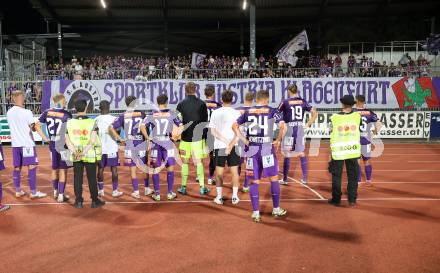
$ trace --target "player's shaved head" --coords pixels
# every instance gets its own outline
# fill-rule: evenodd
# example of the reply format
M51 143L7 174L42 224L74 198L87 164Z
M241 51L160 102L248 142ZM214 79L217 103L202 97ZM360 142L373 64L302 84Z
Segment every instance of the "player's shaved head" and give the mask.
M19 106L23 106L24 104L25 97L24 92L20 90L15 90L17 91L13 91L11 95L11 98L14 103L15 104Z
M245 101L249 103L252 103L254 101L255 97L255 93L253 92L247 92L245 95Z
M204 91L204 93L206 97L207 98L211 98L213 97L215 93L215 89L214 85L208 84L210 85L207 85Z
M156 99L158 105L166 105L168 102L168 96L166 94L163 94L159 95Z
M101 114L105 114L109 113L110 107L110 102L106 100L102 100L99 105L99 107Z
M185 91L187 95L194 95L196 92L196 86L194 82L189 82L185 84Z
M136 97L134 96L127 96L125 99L125 103L127 107L131 105L136 99Z
M13 91L11 95L12 99L14 99L20 96L24 96L24 92L20 90L16 90L14 91Z
M289 85L288 89L291 94L297 94L298 90L297 86L295 85L297 84L292 84L290 85Z

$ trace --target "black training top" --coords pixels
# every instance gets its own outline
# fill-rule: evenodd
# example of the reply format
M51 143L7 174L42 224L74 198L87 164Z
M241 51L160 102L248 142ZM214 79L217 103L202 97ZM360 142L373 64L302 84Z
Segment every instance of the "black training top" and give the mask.
M177 105L177 110L182 116L182 120L185 127L188 126L183 132L181 137L183 141L189 142L193 142L202 140L203 130L206 126L206 122L208 121L208 114L207 107L204 101L200 100L194 95L187 95L187 97ZM202 125L196 126L201 123L205 123Z

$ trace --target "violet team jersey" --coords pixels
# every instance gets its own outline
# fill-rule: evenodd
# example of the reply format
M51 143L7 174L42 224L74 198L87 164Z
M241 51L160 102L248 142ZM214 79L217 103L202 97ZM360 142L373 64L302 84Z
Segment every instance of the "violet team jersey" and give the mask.
M67 121L72 118L72 114L66 110L57 108L53 108L47 110L43 112L39 118L39 122L46 124L47 130L48 135L50 140L49 147L51 150L55 150L55 142L59 140L61 135L65 135L65 126Z
M282 119L285 123L287 127L286 137L297 137L298 131L295 127L302 128L304 120L305 112L311 112L312 106L302 98L298 96L289 98L280 103L278 110L281 115L282 115Z
M361 117L361 124L360 128L361 136L361 145L366 145L371 143L371 131L373 125L374 127L374 123L378 121L379 120L376 114L372 111L368 109L364 108L354 108L353 110L360 113Z
M241 107L237 107L236 110L240 112L240 115L242 115L252 106L239 106ZM247 130L247 126L243 125L245 126L240 126L240 129L242 133L246 136L248 135Z
M222 104L217 102L213 100L208 100L208 98L205 102L207 107L208 115L208 124L209 122L213 111L223 106L222 105ZM214 140L214 139L210 134L209 136L209 140L208 137L208 129L205 129L203 133L203 138L208 140L208 143L209 147L213 146ZM210 150L212 150L211 148Z
M237 120L237 124L240 125L246 124L247 128L246 136L249 141L250 146L258 146L268 144L272 145L273 138L274 134L274 129L275 123L277 123L281 120L281 116L276 109L266 106L257 105L244 110L244 111L241 115Z
M207 104L208 114L208 123L210 120L210 118L213 111L223 106L222 105L222 104L217 102L213 100L205 100L206 106Z
M182 125L182 121L175 112L168 109L163 109L153 112L152 114L147 116L144 121L145 126L150 129L150 136L154 142L171 141L170 139L174 125L178 126Z
M140 126L143 122L146 116L144 112L137 110L127 111L119 115L117 119L113 122L112 127L115 129L123 128L125 133L125 137L128 142L132 142L132 146L137 146L145 140L140 130Z

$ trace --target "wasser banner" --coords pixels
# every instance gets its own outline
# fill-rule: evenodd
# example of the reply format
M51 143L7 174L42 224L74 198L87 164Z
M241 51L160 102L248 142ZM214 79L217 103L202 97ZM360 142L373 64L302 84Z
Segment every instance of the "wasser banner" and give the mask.
M315 107L320 108L340 108L339 99L346 94L356 95L360 94L365 95L367 106L371 108L388 108L392 109L403 108L409 109L424 107L438 107L440 94L440 78L405 78L300 78L296 79L280 78L244 79L209 81L195 81L197 89L196 93L198 97L204 99L203 89L208 85L213 85L216 90L216 98L220 99L222 90L229 89L235 93L233 104L239 107L243 102L246 91L255 92L263 88L270 92L270 104L275 107L284 99L288 97L288 86L295 83L298 87L300 95ZM51 97L58 92L66 94L69 109L73 109L75 99L83 99L89 101L89 110L97 110L101 100L108 100L111 104L111 111L124 110L126 106L124 101L127 96L133 95L145 102L149 101L155 103L157 95L168 94L169 102L171 108L175 107L185 96L184 86L187 81L183 80L155 80L151 81L117 80L58 80L44 82L43 88L42 109L48 109L51 105Z
M430 138L431 112L396 111L388 112L382 112L375 112L379 119L383 125L376 138ZM329 138L330 134L330 130L329 126L330 122L330 116L336 112L320 112L314 124L309 128L304 131L307 138ZM309 112L306 114L306 121L310 116Z

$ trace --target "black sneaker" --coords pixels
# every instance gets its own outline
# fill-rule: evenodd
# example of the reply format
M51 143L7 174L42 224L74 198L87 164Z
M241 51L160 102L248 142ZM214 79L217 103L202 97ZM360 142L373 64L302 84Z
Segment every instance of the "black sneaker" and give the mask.
M74 207L78 209L82 209L83 207L83 202L79 201L75 201L74 206Z
M349 202L349 206L354 207L357 205L356 202L356 201L352 202Z
M340 202L338 202L334 201L331 197L329 200L328 198L328 202L330 205L339 206L340 206Z
M95 200L97 201L92 201L91 206L91 208L97 208L101 207L105 205L105 201L101 201L100 199Z

